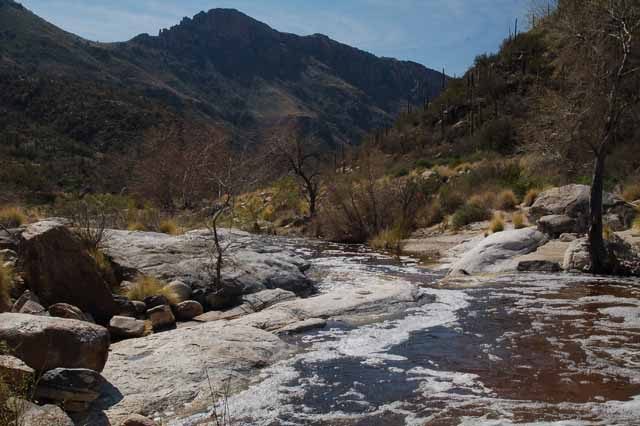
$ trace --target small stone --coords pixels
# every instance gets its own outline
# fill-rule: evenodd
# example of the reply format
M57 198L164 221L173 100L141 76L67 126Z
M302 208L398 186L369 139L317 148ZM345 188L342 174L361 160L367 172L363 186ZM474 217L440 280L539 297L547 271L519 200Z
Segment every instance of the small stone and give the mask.
M19 311L19 313L25 314L36 315L44 315L44 316L48 315L46 310L43 306L36 302L29 300L27 300L23 305Z
M121 422L119 426L157 426L157 423L143 416L136 414L129 416Z
M114 316L111 320L109 326L109 330L113 338L119 339L138 338L143 336L145 331L145 323L144 321L124 316Z
M34 293L29 290L27 290L17 299L12 308L12 312L18 313L27 302L27 301L31 301L40 304L40 300Z
M60 318L73 319L83 321L88 321L87 316L78 308L72 305L64 303L58 303L50 306L48 311L51 316Z
M151 295L153 296L148 296L144 298L144 302L146 306L147 310L149 310L156 307L165 305L169 305L169 302L165 296L161 295Z
M143 317L143 319L146 315L147 308L145 303L140 301L133 301L131 302L135 310L137 319L138 318Z
M202 305L196 301L191 300L187 300L176 305L174 308L175 315L178 320L183 321L189 321L197 316L202 315L204 311Z
M160 330L164 328L167 328L175 324L175 318L172 312L170 307L167 305L160 305L162 306L157 306L147 311L147 313L151 321L154 330Z
M521 261L518 263L517 270L521 272L558 272L562 269L559 263L551 261L543 260L530 260L526 261Z
M181 281L177 280L168 284L165 288L172 292L176 295L176 303L184 302L185 301L190 300L192 292L191 287Z
M0 381L18 386L28 383L35 375L35 370L25 364L24 362L17 358L9 355L0 355Z
M124 296L114 295L113 298L116 305L115 314L117 316L123 316L135 318L137 314L136 308L130 299Z

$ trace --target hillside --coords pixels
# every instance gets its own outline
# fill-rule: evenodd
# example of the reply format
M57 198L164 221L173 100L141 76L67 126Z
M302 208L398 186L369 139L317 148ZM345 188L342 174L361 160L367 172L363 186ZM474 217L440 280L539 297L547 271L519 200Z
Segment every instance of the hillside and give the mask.
M304 37L279 32L235 10L215 9L183 20L179 25L160 31L158 36L141 35L122 43L95 43L66 32L43 20L12 0L0 0L0 94L1 158L8 162L2 180L11 179L14 186L36 190L96 184L95 168L101 155L129 156L140 143L145 132L152 127L181 122L199 123L218 128L238 141L257 142L275 126L299 122L330 145L357 143L369 130L389 125L399 111L409 104L421 104L426 95L433 97L441 88L442 74L417 64L378 57L318 35Z

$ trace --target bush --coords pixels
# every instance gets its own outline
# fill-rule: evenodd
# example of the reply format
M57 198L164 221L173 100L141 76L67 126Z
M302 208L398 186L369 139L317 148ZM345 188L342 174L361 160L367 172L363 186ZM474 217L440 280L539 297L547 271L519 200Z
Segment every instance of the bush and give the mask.
M494 191L487 191L485 193L473 195L469 200L469 203L485 207L485 208L490 209L496 205L497 201L497 197Z
M399 253L401 250L400 245L403 235L399 230L395 229L387 229L382 231L369 241L369 246L375 249L392 251Z
M178 300L178 295L173 291L166 287L166 283L153 277L147 276L138 276L132 284L132 286L125 292L125 296L131 300L140 301L144 301L145 297L161 295L166 297L170 304L175 304Z
M439 200L435 199L420 210L418 214L418 225L424 227L429 227L437 224L442 222L444 218L444 214Z
M640 231L640 216L637 216L634 222L633 227L636 231Z
M528 207L532 206L538 197L540 193L540 189L534 188L527 191L523 201L524 206Z
M495 214L490 224L489 229L492 233L496 233L504 231L505 227L504 218L499 214Z
M451 189L447 187L444 187L439 194L438 200L442 210L445 214L449 214L453 213L462 206L464 205L465 201L463 196L458 192Z
M504 154L508 154L512 152L515 147L516 141L515 128L512 122L506 118L501 118L492 121L486 124L475 138L476 148L482 150L489 150Z
M26 215L22 211L22 210L16 207L7 207L3 208L0 208L0 225L9 228L14 228L19 227L26 223L27 219Z
M170 219L166 219L166 220L161 221L159 225L159 231L162 233L170 235L178 235L179 233L178 227L175 221Z
M525 222L525 218L523 214L521 212L517 212L512 215L512 221L515 229L521 229L525 227L526 226Z
M13 284L13 272L12 268L4 265L4 260L2 256L0 256L0 312L8 311L11 305L10 295Z
M498 209L505 210L514 210L518 202L517 198L514 192L510 190L505 190L500 193L497 199L497 204L494 206Z
M147 231L147 227L143 224L139 222L136 222L128 224L127 229L127 230L132 231L144 232Z
M632 202L640 199L640 184L631 184L633 185L626 186L623 192L622 193L622 198L627 201Z
M456 211L453 216L451 222L454 229L459 229L471 223L486 220L490 218L490 210L477 204L467 203Z

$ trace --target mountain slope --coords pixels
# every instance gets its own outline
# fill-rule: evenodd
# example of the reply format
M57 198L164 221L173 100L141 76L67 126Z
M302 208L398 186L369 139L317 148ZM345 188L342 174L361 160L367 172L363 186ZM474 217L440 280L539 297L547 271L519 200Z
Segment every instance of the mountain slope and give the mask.
M426 95L435 96L441 87L442 75L417 64L378 57L318 35L304 37L279 32L235 10L219 9L203 12L153 36L143 34L123 43L95 43L66 32L45 21L12 0L0 0L0 125L4 131L0 136L0 158L11 159L12 164L25 163L26 159L47 167L59 160L66 164L49 171L70 177L58 179L61 186L88 179L77 174L80 160L96 161L96 154L125 153L139 145L145 131L151 127L176 122L200 122L222 129L236 140L258 143L273 127L298 122L330 144L357 143L367 131L388 125L407 104L421 104Z

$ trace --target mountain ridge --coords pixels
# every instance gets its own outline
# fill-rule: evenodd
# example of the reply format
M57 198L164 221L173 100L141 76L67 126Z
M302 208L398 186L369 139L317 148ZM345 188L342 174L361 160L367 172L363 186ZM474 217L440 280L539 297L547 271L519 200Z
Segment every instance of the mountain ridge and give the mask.
M358 143L369 130L390 126L397 113L438 94L442 85L443 74L413 62L382 58L335 41L324 35L301 36L281 32L234 9L215 9L184 18L176 25L159 31L157 37L142 33L125 42L102 43L90 41L58 28L12 0L0 0L0 81L5 93L0 95L0 108L6 115L0 122L13 136L0 142L11 147L5 157L24 157L25 146L46 145L55 159L78 156L68 152L68 146L76 146L84 160L94 161L99 154L136 152L149 128L177 122L203 123L220 129L234 140L254 145L260 143L274 128L294 124L320 137L329 146ZM33 162L48 163L36 150Z

